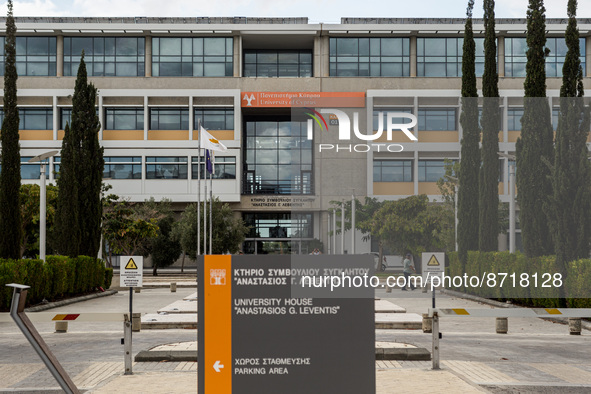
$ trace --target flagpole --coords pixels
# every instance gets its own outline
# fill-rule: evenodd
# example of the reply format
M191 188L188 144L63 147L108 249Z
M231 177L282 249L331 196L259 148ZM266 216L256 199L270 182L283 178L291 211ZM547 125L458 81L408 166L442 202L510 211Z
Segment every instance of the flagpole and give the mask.
M204 201L204 218L203 229L204 249L204 254L207 254L207 201L208 197L207 188L207 161L205 164L205 169L204 173L205 177Z
M200 243L200 203L201 203L200 199L201 177L200 171L201 151L201 120L199 117L198 122L198 128L197 126L198 134L198 164L197 168L198 176L197 204L197 249L196 256L199 256L201 254Z
M213 254L212 244L213 222L213 167L214 163L213 158L213 151L211 151L210 156L211 167L212 171L209 176L210 176L210 218L209 239L209 245L210 253Z

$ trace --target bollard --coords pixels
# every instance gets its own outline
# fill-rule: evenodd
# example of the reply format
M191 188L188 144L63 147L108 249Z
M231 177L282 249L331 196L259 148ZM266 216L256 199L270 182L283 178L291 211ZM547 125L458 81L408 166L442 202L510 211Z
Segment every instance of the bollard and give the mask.
M581 318L568 318L569 332L570 335L581 335Z
M171 282L170 285L170 291L172 292L176 292L177 288L177 283L175 282Z
M497 317L496 320L496 333L499 334L507 334L508 332L508 318L506 317Z
M55 333L67 333L68 327L68 322L66 321L56 321L55 324Z
M422 315L422 329L423 333L432 333L433 325L433 317L429 317L429 313L425 313L423 314Z
M440 337L439 328L439 319L438 312L434 312L432 320L432 370L440 370L440 352L439 341Z
M133 375L132 366L132 326L127 313L124 319L124 364L125 370L124 375Z
M140 293L141 291L141 287L135 287L134 289L135 293Z
M140 332L141 330L141 313L132 313L132 332Z

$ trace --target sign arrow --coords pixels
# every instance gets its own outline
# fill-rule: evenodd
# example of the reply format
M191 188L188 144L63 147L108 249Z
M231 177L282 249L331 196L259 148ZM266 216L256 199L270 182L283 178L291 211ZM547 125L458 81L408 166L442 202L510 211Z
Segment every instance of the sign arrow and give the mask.
M213 366L214 370L219 373L222 367L223 369L224 367L224 365L219 363L221 362L218 359Z

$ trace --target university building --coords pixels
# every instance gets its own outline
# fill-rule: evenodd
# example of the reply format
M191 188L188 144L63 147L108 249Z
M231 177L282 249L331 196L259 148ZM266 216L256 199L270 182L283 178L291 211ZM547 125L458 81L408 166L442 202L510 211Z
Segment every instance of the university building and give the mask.
M230 149L215 156L214 194L229 204L251 229L243 248L246 253L308 253L314 239L322 241L326 252L370 253L372 246L357 233L354 250L350 231L343 237L328 237L335 223L331 202L364 197L395 199L426 193L432 201L440 198L436 182L444 172L444 159L460 160L461 129L459 119L464 19L342 18L340 24L312 24L305 18L143 18L21 18L17 18L17 43L18 96L23 182L38 182L40 165L27 163L29 158L47 151L60 149L66 122L70 121L73 89L82 49L90 79L99 90L97 111L101 121L100 140L105 149L104 179L114 186L112 192L135 201L170 198L178 211L198 197L198 122ZM499 150L512 154L519 134L526 59L526 19L497 19L497 59L502 110ZM388 141L385 134L374 144L362 140L367 148L348 148L336 131L340 124L333 115L325 114L326 127L310 118L292 118L294 101L302 98L303 106L319 104L307 99L343 99L362 103L343 106L358 108L360 130L377 129L384 114L389 111L415 114L418 124L411 130L418 142L398 130ZM567 19L546 19L549 54L546 60L548 96L555 126L562 68L566 51L564 36ZM591 89L591 19L579 19L585 89ZM484 71L483 20L474 19L477 52L476 69L479 76ZM500 159L499 195L502 202L509 201L508 159ZM49 180L54 180L60 164L59 155L50 160ZM388 144L401 144L403 151L386 149ZM500 236L499 249L507 249L506 237Z

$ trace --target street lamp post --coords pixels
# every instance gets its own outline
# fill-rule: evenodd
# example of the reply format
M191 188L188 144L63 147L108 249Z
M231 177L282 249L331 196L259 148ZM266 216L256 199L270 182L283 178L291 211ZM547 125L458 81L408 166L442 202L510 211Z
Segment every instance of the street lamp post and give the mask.
M509 214L509 249L510 253L515 253L515 242L516 220L515 193L515 165L514 163L516 159L516 155L507 154L502 152L498 152L498 155L514 162L509 165L509 190L510 198L509 205L510 203Z
M40 259L45 262L46 254L46 164L45 160L57 154L59 151L50 151L34 157L28 161L29 163L40 162L40 234L39 249Z

